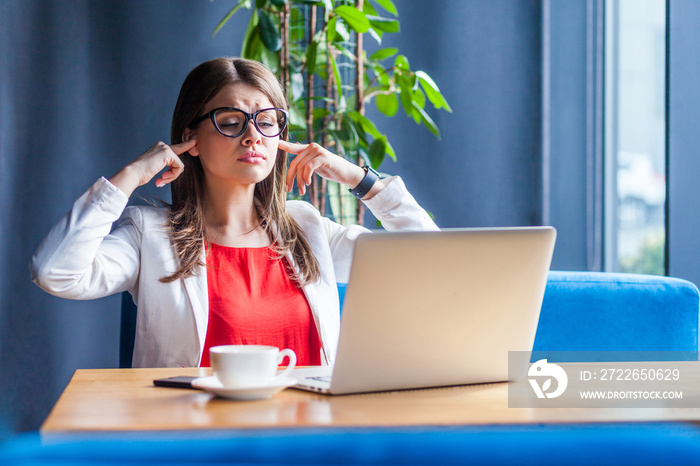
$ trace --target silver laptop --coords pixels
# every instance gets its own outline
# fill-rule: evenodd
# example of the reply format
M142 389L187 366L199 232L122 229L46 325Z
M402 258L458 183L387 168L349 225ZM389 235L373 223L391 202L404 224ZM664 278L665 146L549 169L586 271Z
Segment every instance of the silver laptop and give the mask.
M294 375L301 378L295 388L330 394L343 394L483 383L508 380L508 351L531 351L533 345L557 231L550 227L457 229L434 232L383 232L361 235L356 242L351 272L342 311L339 341L334 367L301 369Z

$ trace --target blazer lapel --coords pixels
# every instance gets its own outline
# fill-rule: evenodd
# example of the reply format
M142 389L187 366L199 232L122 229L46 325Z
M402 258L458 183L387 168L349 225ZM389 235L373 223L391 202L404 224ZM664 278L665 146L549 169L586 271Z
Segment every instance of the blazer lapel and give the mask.
M198 338L199 350L199 356L196 364L199 365L205 342L208 324L208 293L206 268L202 266L202 270L196 275L182 279L183 284L192 310ZM202 259L204 261L205 252L204 251Z

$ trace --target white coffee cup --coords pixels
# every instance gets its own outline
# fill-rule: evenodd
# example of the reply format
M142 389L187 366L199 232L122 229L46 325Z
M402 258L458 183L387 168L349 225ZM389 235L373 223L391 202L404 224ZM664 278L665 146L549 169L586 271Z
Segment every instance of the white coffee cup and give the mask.
M275 346L252 345L224 345L210 348L210 360L214 375L224 387L256 387L268 385L278 379L288 376L296 364L296 356L293 350L289 349L280 350ZM282 363L285 357L289 358L288 367L276 376L278 366Z

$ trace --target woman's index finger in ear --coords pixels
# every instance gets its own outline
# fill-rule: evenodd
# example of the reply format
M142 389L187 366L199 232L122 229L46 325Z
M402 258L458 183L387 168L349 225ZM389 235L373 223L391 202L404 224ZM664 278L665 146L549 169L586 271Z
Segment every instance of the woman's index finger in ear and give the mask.
M175 154L179 155L185 152L194 147L197 143L197 139L194 138L187 141L180 143L171 145L170 148Z

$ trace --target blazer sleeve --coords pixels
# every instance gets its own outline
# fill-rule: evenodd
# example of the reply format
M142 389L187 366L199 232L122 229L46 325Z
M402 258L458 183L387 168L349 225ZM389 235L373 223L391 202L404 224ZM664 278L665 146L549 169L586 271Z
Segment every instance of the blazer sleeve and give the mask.
M37 249L30 262L31 279L44 290L59 297L82 300L98 298L134 288L138 279L141 231L138 227L140 212L137 208L130 207L124 212L128 199L126 195L103 177L75 202L72 209L53 227ZM110 234L113 223L119 219L119 223Z
M388 231L429 231L440 230L428 214L416 201L413 196L409 193L400 177L396 176L385 179L386 187L371 199L363 202ZM366 228L356 225L345 227L324 217L325 228L332 254L337 282L346 283L349 277L355 240L359 235L371 231Z

